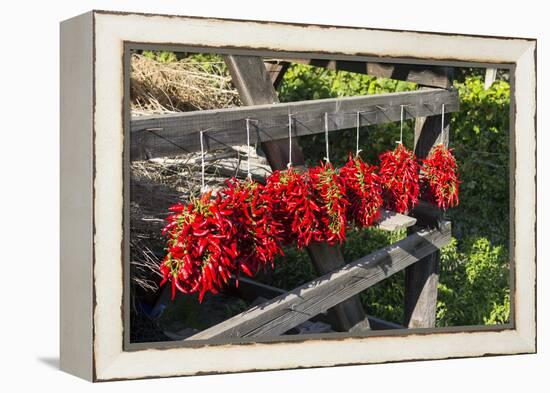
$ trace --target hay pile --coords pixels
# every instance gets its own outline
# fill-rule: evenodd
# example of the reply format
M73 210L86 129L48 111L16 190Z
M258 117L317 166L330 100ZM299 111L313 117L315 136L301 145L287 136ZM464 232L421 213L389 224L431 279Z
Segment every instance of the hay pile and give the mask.
M231 78L222 59L218 61L198 61L192 57L170 62L162 62L140 54L132 54L131 59L131 107L133 116L158 114L209 109L223 108L238 106L240 102L237 91L231 82Z

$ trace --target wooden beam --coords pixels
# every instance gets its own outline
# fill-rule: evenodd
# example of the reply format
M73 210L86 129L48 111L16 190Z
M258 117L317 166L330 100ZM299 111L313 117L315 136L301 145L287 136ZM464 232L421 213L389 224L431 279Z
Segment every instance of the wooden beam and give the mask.
M388 231L393 231L401 229L410 227L416 224L417 220L416 218L412 217L388 210L382 209L381 212L380 218L376 224L376 226L380 229Z
M417 328L436 327L437 290L439 275L440 252L438 250L406 270L405 277L404 320L404 325L410 328ZM441 143L447 146L449 142L450 116L445 116L444 123L442 128L442 116L429 116L416 119L415 128L415 153L418 158L426 158L433 146ZM420 210L424 212L419 224L423 224L427 227L439 222L440 216L436 213L434 208L424 204Z
M279 99L270 76L267 71L262 59L258 57L248 56L239 56L225 55L224 59L227 65L231 75L233 83L236 87L239 93L241 100L245 106L274 105L279 103ZM284 169L288 160L288 133L282 135L281 138L269 138L265 137L257 139L259 130L255 124L255 129L256 133L252 135L252 143L257 144L260 140L261 146L272 169ZM292 145L294 153L294 160L299 163L305 161L298 144L298 140L293 140ZM242 123L247 118L255 119L255 117L245 116L247 117L236 120L237 124L237 138L242 141L243 132ZM244 107L243 110L249 110L249 108ZM215 135L216 139L222 135ZM225 127L222 123L221 128Z
M239 282L238 286L234 286L230 287L230 291L235 294L239 297L245 300L250 302L254 301L257 297L262 297L266 299L272 299L278 296L282 295L287 292L283 289L262 283L250 278L246 277L239 278Z
M280 61L264 61L265 66L268 73L270 77L272 83L275 89L279 86L283 78L286 71L290 65L288 62Z
M224 56L233 80L245 105L254 105L278 102L278 96L268 75L262 58L245 56ZM358 299L349 299L328 312L332 322L333 329L347 331L353 327L368 329L368 321L364 322L365 314ZM338 247L318 244L307 247L315 269L322 274L342 266L345 262ZM263 140L262 148L270 165L273 169L286 168L289 158L288 128L285 126L280 140ZM288 113L295 113L296 107L290 107L283 104L276 104L270 106L270 111L278 111L283 117L283 126L288 120ZM294 137L292 148L293 153L292 157L293 165L300 166L304 164L304 158L296 139ZM275 131L270 127L267 133L271 134ZM238 132L242 135L242 127ZM281 113L281 108L285 108Z
M251 107L242 107L137 117L131 119L131 129L130 154L131 160L139 160L177 155L186 152L200 151L200 130L204 131L204 140L209 150L246 143L246 119L251 119L250 124L252 128L251 143L257 145L260 141L272 168L280 168L285 166L287 162L289 114L292 114L292 132L295 137L325 132L325 113L328 113L328 131L352 128L356 127L356 112L361 111L361 122L368 125L399 121L401 113L401 105L405 106L405 119L441 114L443 103L446 113L457 111L459 107L458 92L453 90L431 89L415 91L363 96L304 101L285 103L273 103L274 98L250 101L255 96L265 91L260 89L257 93L239 88L243 93L243 102L261 102ZM293 148L293 160L296 164L303 159L296 143ZM259 77L274 90L267 74ZM251 70L251 74L244 74L248 78L255 76Z
M187 340L202 340L215 338L277 336L368 288L422 259L447 244L451 239L451 222L444 222L440 229L425 229L410 235L406 238L340 268L321 277L229 319L217 325L192 336Z
M285 290L265 284L259 282L249 278L243 277L239 279L239 286L231 288L236 292L238 296L250 302L254 301L258 298L264 298L269 300L287 293ZM398 329L404 329L404 326L388 321L369 315L367 317L370 327L375 330ZM319 314L310 320L315 321L328 322L327 318L323 314Z
M360 300L359 296L353 296L341 303L335 305L328 314L329 323L337 329L334 330L347 331L364 331L370 329L366 315ZM318 242L313 242L306 250L318 275L323 275L345 265L345 261L342 253L340 247Z
M359 61L330 60L322 59L292 59L287 61L295 63L306 64L338 71L343 71L366 74L374 76L416 83L421 86L447 88L452 87L452 81L448 72L448 68L439 66L419 65L384 63L375 63Z
M369 323L372 329L375 330L386 330L405 329L405 327L401 325L372 316L368 316Z

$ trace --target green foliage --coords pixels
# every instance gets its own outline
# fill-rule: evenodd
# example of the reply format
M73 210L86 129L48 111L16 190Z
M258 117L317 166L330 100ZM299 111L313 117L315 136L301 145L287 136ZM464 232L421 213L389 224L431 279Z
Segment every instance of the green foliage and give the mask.
M382 78L377 78L369 75L359 74L342 71L333 71L325 68L296 64L292 64L285 73L283 80L279 88L279 97L282 102L287 102L359 95L376 94L414 90L416 86L414 83L405 82Z
M306 250L302 249L300 250L295 247L284 247L284 257L277 257L274 264L275 268L268 276L264 278L264 281L273 286L287 290L290 290L296 287L314 279L317 275L311 263Z
M177 61L177 57L175 53L174 52L162 51L154 51L146 50L142 52L143 56L144 56L151 59L161 63L168 63L172 62Z
M440 281L437 310L437 326L471 325L503 323L508 322L510 305L509 290L509 272L508 255L504 246L494 246L485 238L481 237L469 238L459 250L456 239L441 251Z
M230 77L229 71L226 64L221 56L216 54L204 53L194 53L188 55L185 59L200 66L200 69L204 72L215 75L221 75L226 77Z
M454 224L453 230L458 237L465 237L473 235L482 235L498 243L505 243L509 236L509 126L510 87L506 81L496 81L489 90L483 90L483 80L479 77L470 77L463 83L454 83L460 94L460 111L453 114L451 126L451 145L454 149L459 165L462 182L460 189L460 205L449 214Z

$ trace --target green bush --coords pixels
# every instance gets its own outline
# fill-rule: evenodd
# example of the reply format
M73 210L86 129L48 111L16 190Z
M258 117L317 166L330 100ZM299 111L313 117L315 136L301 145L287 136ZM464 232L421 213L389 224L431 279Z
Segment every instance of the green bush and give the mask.
M509 291L509 271L508 254L504 246L493 246L485 237L473 237L466 240L460 250L455 239L441 251L440 282L438 290L437 321L438 326L470 325L504 323L508 321L510 304Z
M497 243L506 243L509 235L509 123L510 88L508 82L496 81L488 91L483 89L483 80L479 76L468 78L461 84L454 84L458 89L460 97L460 111L453 114L451 122L451 146L455 149L455 153L460 166L460 174L463 182L460 187L460 205L449 214L455 223L454 230L456 235L460 237L482 235Z

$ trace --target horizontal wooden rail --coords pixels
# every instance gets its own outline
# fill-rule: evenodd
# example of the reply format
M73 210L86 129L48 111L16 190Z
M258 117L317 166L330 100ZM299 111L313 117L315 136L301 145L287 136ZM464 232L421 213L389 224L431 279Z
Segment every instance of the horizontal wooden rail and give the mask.
M277 336L302 323L411 265L449 243L451 239L451 222L444 222L439 229L427 229L411 234L406 238L386 247L332 272L238 315L188 338L188 340L199 340L217 338L229 338L269 336Z
M287 291L270 285L264 284L246 277L242 277L239 281L239 286L232 289L241 298L247 301L252 302L259 298L272 299L281 295L285 295ZM369 315L367 317L370 327L375 330L396 329L404 329L404 326ZM328 324L328 319L324 314L319 314L310 320L312 321L320 321Z
M395 212L383 209L381 209L380 217L375 225L380 229L388 231L394 231L410 227L416 224L417 219L413 217Z
M443 104L446 113L457 111L459 107L458 91L454 90L432 89L415 91L363 96L293 102L199 111L160 115L136 117L131 119L130 152L130 160L141 160L158 157L166 157L200 150L200 131L203 131L203 140L207 150L246 144L246 119L249 119L251 144L287 138L289 130L289 114L292 122L292 136L301 136L325 132L325 113L328 114L327 126L329 131L357 127L357 112L360 112L360 126L399 121L401 117L401 106L403 106L405 119L441 114Z

